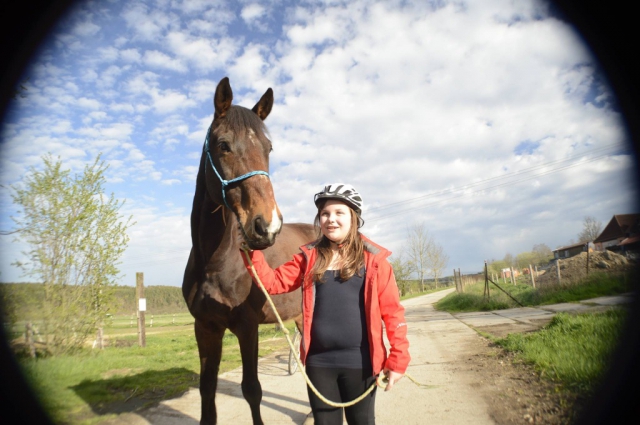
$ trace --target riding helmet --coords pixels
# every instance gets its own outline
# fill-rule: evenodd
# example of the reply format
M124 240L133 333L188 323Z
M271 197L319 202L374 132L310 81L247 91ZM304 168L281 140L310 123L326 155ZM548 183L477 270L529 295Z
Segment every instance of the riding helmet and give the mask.
M325 186L323 191L316 194L314 198L314 202L318 208L318 204L321 200L334 199L342 201L349 205L357 214L359 216L361 216L363 205L363 201L360 195L354 187L348 184L340 183L336 183Z

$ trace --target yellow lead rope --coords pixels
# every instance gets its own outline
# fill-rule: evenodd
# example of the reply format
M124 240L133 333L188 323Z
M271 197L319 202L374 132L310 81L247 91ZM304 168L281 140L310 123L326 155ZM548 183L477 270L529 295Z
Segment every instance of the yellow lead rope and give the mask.
M354 405L366 397L375 388L376 384L384 389L387 384L386 376L382 374L377 377L376 382L371 385L362 395L352 401L340 403L329 400L322 395L314 386L309 379L298 355L296 356L296 360L301 370L303 376L307 384L316 395L324 402L330 406L335 407L348 407ZM247 249L243 247L242 249L251 269L253 275L260 288L265 295L272 309L275 314L279 324L285 335L291 350L296 351L289 335L289 331L284 325L278 312L269 294L265 288L258 275L248 253ZM412 378L411 380L415 382Z

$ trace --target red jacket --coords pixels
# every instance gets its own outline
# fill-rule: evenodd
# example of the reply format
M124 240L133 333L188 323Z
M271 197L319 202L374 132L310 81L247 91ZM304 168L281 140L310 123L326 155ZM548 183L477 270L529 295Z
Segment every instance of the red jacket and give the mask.
M392 253L363 236L366 274L364 300L369 337L370 351L374 375L379 374L384 368L404 374L410 361L410 356L408 350L407 327L404 315L404 308L399 301L399 294L392 268L386 258ZM251 251L251 259L260 279L268 292L274 295L293 291L303 286L303 328L301 346L301 359L304 365L311 341L311 329L315 299L315 286L312 281L311 272L317 256L316 241L301 247L301 253L295 255L292 260L273 270L267 263L261 251ZM390 345L390 351L388 354L383 341L383 322ZM253 276L244 254L242 256L248 271Z

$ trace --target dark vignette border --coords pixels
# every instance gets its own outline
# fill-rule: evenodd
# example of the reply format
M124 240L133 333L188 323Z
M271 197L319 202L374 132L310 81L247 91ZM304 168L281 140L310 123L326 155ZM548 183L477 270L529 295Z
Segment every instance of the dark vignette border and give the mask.
M606 77L616 96L620 110L623 114L629 138L632 142L636 153L635 180L640 183L637 159L640 137L640 61L637 54L637 34L634 30L638 17L631 11L628 0L554 0L553 5L558 16L574 25L599 61ZM73 0L20 0L0 2L0 119L2 119L22 71L50 29L75 1ZM637 423L640 412L639 390L640 382L640 298L636 295L620 345L617 350L608 375L585 410L579 417L578 423L583 424L613 423L618 424ZM0 325L0 422L4 424L47 424L51 422L20 374L16 361L6 342L4 331ZM636 211L640 210L636 199Z

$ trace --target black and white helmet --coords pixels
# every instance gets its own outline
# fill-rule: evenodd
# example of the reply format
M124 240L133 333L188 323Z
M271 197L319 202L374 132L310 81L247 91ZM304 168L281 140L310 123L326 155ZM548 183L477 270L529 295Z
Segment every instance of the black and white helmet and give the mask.
M358 216L361 216L363 205L363 201L360 195L354 187L348 184L340 183L336 183L325 186L323 191L315 195L314 202L318 207L318 203L322 200L333 199L344 201L356 212Z

